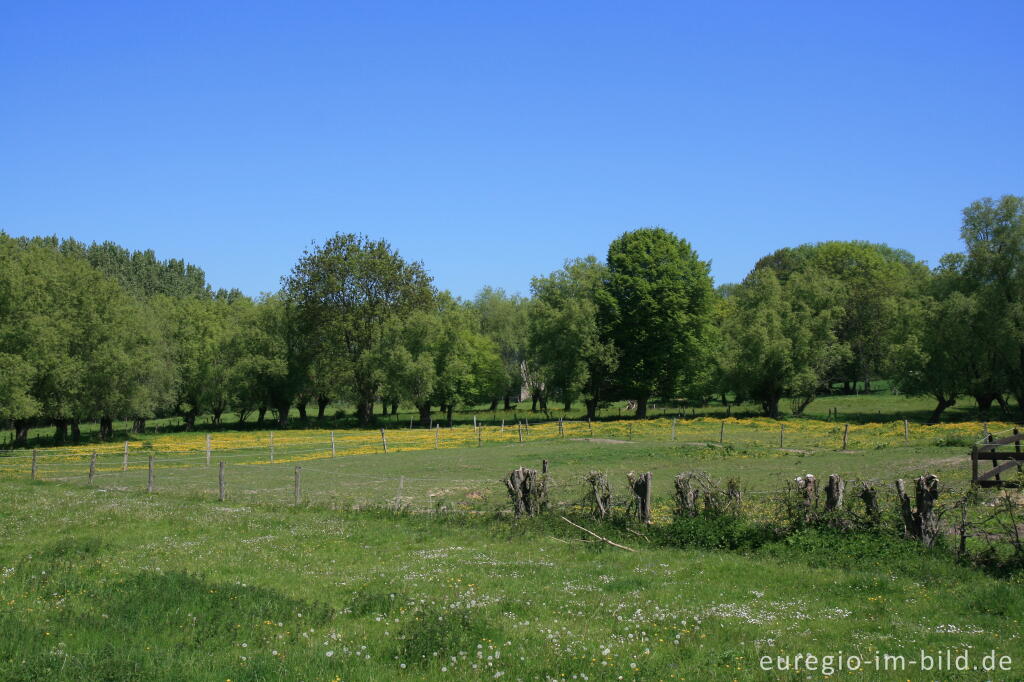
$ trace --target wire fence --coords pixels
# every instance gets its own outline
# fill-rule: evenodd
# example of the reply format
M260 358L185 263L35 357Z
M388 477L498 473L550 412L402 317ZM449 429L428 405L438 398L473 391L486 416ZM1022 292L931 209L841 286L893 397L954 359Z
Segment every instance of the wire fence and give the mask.
M482 470L455 466L425 471L406 459L400 467L387 457L369 465L352 456L493 447L556 441L629 442L712 448L766 448L796 451L838 450L842 451L942 445L971 445L980 436L1012 425L971 423L924 426L904 422L848 425L808 420L785 422L757 419L673 418L611 421L563 420L484 424L469 426L364 430L196 434L175 434L139 441L15 452L0 457L0 479L23 478L87 485L103 489L139 490L261 503L318 504L340 507L392 506L419 510L488 508L506 504L506 493L497 475L488 477ZM549 478L549 493L554 504L572 504L585 494L583 475L567 476L555 470ZM750 496L775 494L767 491L747 491ZM451 463L461 459L453 453Z

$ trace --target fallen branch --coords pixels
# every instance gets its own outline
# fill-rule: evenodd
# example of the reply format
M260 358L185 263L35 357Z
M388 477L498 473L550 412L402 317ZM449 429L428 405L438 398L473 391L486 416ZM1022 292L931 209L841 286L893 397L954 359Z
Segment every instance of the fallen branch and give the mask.
M614 542L595 533L575 523L563 516L562 515L561 519L573 526L587 533L595 538L615 547L631 552L635 552L636 550Z

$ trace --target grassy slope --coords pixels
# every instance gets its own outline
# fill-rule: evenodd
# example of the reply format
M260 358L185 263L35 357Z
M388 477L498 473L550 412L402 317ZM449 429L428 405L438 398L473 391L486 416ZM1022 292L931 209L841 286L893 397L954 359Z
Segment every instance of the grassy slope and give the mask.
M0 679L296 679L321 680L462 679L573 679L731 679L757 678L756 657L797 651L917 654L917 649L997 649L1024 665L1019 622L1024 614L1024 591L898 541L886 546L808 538L746 554L658 548L613 527L596 528L641 551L630 553L580 541L585 537L553 518L516 522L484 516L423 516L255 504L289 498L290 464L230 466L229 500L218 504L211 469L161 471L156 496L140 494L144 473L117 474L94 487L0 481ZM444 451L352 456L305 464L304 484L321 501L349 502L395 495L394 477L410 475L403 492L415 498L443 484L411 480L450 477L479 482L485 500L467 499L466 489L448 494L452 500L486 508L502 501L496 478L513 466L549 459L557 479L568 482L593 467L618 476L630 469L654 470L659 495L667 494L671 473L700 468L720 477L737 471L749 488L757 489L806 470L875 478L939 470L947 481L963 480L963 448L926 446L850 452L789 453L762 447L736 451L658 443L550 442ZM899 675L858 674L859 679L920 679L914 673ZM112 481L137 476L124 491ZM336 466L333 477L312 474Z

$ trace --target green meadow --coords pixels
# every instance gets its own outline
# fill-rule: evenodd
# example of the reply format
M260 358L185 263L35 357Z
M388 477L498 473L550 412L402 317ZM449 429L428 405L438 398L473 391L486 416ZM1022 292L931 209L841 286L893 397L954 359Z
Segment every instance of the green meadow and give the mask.
M273 464L264 447L214 451L210 468L201 453L184 454L157 467L153 494L146 494L147 469L134 449L129 471L119 471L117 453L106 454L91 485L82 455L41 474L32 482L20 466L0 481L0 679L278 680L479 680L1020 679L1024 658L1020 621L1024 615L1024 578L957 561L949 544L926 551L888 527L870 531L808 527L777 536L758 530L757 523L714 519L672 520L672 476L683 471L704 471L717 480L739 479L751 515L769 515L787 481L800 474L839 474L889 490L893 479L935 472L953 496L969 481L965 446L928 435L903 446L873 446L864 434L861 448L812 447L812 435L832 437L831 424L808 424L803 448L780 448L767 442L721 443L665 438L546 439L433 449L322 456L290 448L280 434ZM511 518L501 478L516 466L537 467L549 461L553 513L518 520ZM655 476L655 524L643 527L625 517L625 473L650 470ZM920 671L921 656L966 652L975 667L993 650L1012 659L1012 671ZM611 520L595 521L586 515L584 475L593 469L608 473L618 510ZM818 656L817 670L779 670L780 662L799 653ZM563 515L633 552L613 547L567 524ZM218 500L218 454L225 457L226 500ZM294 467L301 466L302 500L294 504ZM837 668L853 654L865 661L857 671ZM883 670L886 655L905 658L903 668ZM881 496L888 517L893 501Z

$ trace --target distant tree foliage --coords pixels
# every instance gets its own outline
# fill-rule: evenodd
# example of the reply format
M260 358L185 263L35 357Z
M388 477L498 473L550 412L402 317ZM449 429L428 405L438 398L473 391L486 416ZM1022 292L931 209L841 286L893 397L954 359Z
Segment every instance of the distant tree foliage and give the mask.
M609 400L630 399L642 419L652 399L689 404L754 402L767 416L800 415L816 397L826 392L867 390L876 379L889 379L899 392L934 398L933 422L965 398L982 410L1024 415L1024 197L1010 195L979 200L964 209L961 231L965 251L946 255L933 270L901 249L860 241L834 241L782 248L762 258L742 282L713 286L708 266L687 241L659 227L626 232L608 247L606 259L574 258L549 275L533 277L529 298L486 286L469 302L438 291L421 263L404 260L386 241L339 233L305 251L278 291L253 300L236 289L212 291L199 267L107 242L87 245L72 239L0 237L0 423L12 429L15 444L25 444L31 427L50 426L56 442L79 439L81 422L97 422L101 438L112 438L115 421L127 420L139 432L150 418L179 415L185 428L195 428L201 415L218 424L231 411L242 421L287 423L293 407L305 421L311 400L320 419L333 401L350 401L361 424L373 423L375 402L393 413L401 403L415 407L422 425L449 420L458 406L512 407L525 393L533 410L549 410L548 400L559 400L567 411L579 400L592 420Z

